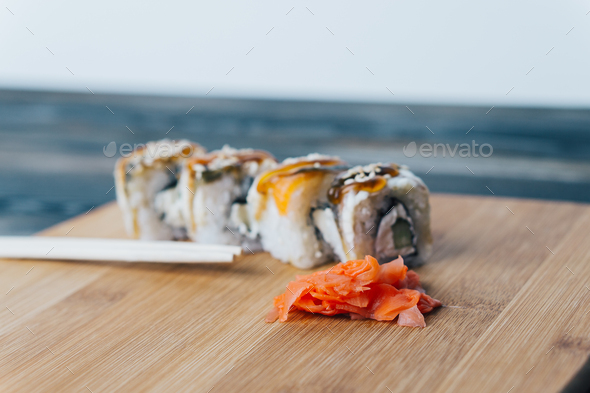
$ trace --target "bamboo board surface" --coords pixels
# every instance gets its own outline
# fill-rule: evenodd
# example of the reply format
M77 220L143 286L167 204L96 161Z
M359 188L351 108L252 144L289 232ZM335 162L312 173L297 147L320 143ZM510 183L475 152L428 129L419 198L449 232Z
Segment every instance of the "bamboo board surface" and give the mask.
M448 306L426 316L426 329L401 328L392 323L298 314L288 323L267 324L262 321L274 298L299 271L264 254L250 255L231 265L164 265L0 260L0 287L3 304L0 320L0 390L42 392L184 391L208 393L238 391L275 392L509 392L559 392L575 376L590 354L590 219L590 205L481 197L438 195L432 196L434 251L430 264L417 269L428 293ZM46 230L42 235L111 238L125 237L118 208L111 204Z

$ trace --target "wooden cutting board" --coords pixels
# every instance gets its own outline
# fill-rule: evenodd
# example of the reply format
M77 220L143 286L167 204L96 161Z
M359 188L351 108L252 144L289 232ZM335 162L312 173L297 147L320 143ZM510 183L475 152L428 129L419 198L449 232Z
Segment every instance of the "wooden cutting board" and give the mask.
M262 321L274 298L299 271L264 254L250 255L231 265L177 266L1 260L0 286L3 303L0 326L0 391L78 392L151 391L232 392L243 391L268 392L558 392L571 384L590 354L590 205L495 198L436 195L432 197L435 250L429 265L417 269L429 294L448 305L428 315L426 329L401 328L392 323L298 314L288 323L267 324ZM44 231L47 236L125 237L117 207L111 204Z

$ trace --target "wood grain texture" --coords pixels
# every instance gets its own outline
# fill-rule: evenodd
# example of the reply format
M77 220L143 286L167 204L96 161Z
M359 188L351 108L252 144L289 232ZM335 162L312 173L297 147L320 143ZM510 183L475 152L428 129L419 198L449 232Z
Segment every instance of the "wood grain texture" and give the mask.
M283 392L447 392L508 392L558 392L569 382L590 355L590 262L590 205L495 198L433 195L434 254L430 264L418 269L428 293L449 305L426 316L427 329L399 328L396 324L298 314L288 323L264 324L263 319L274 298L299 271L264 254L250 255L231 265L165 265L1 260L0 284L3 300L0 328L0 391L78 392L149 391L225 392L230 391ZM125 237L120 216L115 205L108 205L44 231L43 236L63 236L73 227L68 236Z

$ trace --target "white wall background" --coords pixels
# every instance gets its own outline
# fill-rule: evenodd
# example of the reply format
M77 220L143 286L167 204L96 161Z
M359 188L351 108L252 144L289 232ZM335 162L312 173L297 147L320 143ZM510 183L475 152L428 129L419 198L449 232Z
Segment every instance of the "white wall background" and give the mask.
M308 2L273 0L160 1L0 0L0 87L83 91L140 93L204 95L213 87L209 95L278 98L356 100L407 103L414 102L513 105L590 106L590 0L537 1L523 0L470 1L466 0L357 1L327 0Z

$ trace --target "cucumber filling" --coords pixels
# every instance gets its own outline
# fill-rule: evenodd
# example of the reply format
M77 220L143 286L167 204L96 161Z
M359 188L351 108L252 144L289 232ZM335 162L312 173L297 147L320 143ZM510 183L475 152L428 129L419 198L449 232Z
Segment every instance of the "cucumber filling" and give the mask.
M397 203L381 220L377 233L375 244L377 259L381 262L388 261L399 256L406 256L416 253L414 229L411 217L407 213L406 209L401 203Z
M410 247L413 245L412 242L413 235L411 229L410 223L404 219L398 218L394 224L391 228L393 235L393 239L395 247L399 249L400 248Z

